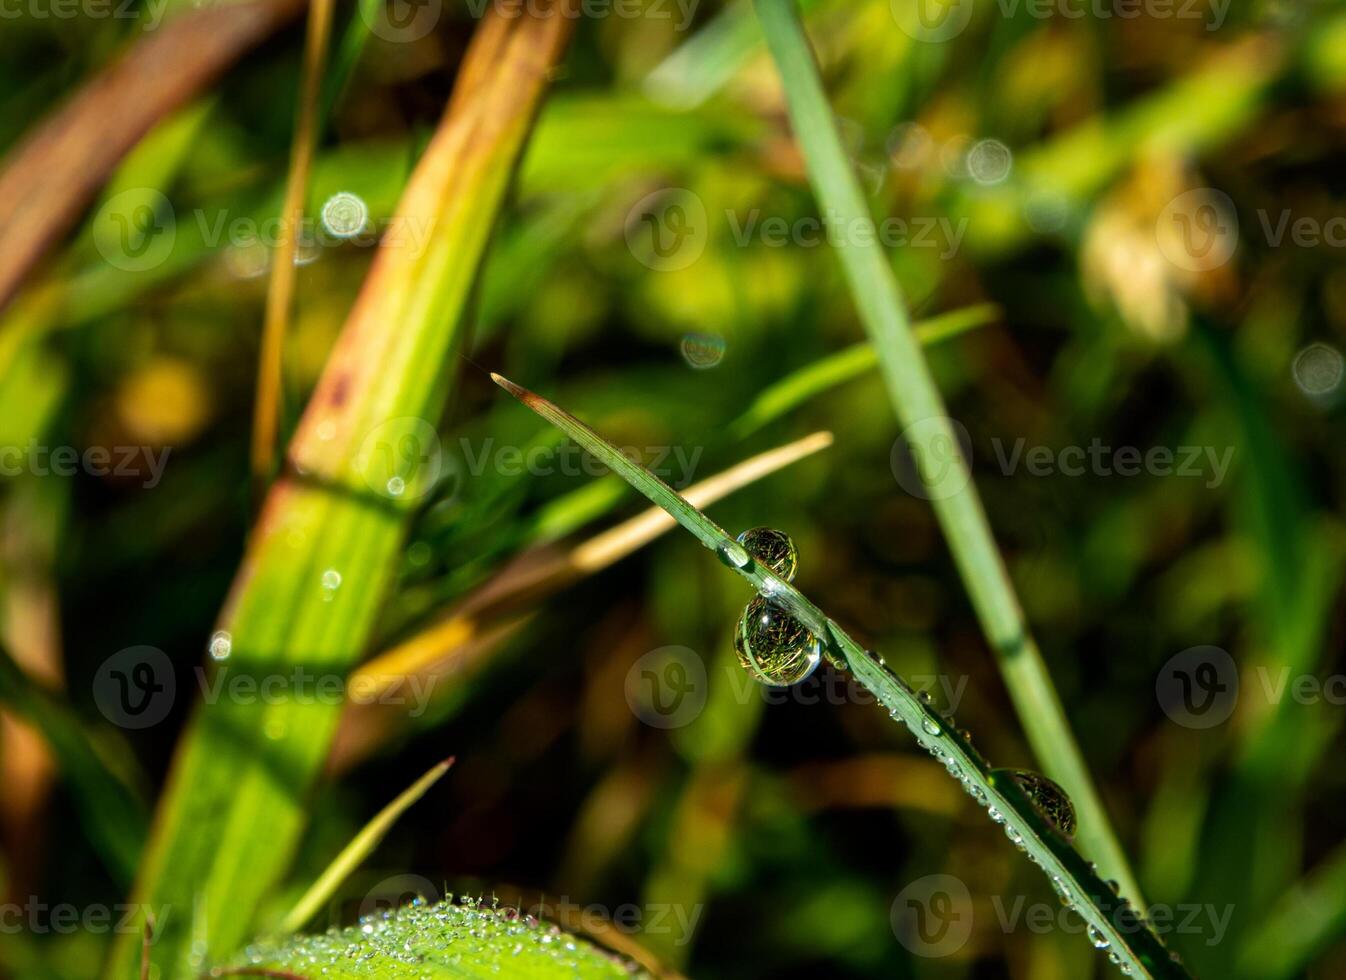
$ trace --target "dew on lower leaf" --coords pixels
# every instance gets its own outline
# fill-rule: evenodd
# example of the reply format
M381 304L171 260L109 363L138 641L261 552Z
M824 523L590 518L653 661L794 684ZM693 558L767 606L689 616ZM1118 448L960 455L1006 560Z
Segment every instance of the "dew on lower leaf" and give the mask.
M1040 816L1065 837L1073 838L1076 828L1076 816L1073 804L1063 789L1053 781L1042 775L1028 770L1014 769L1003 769L993 771L993 776L1011 776L1032 803Z
M735 637L735 647L741 664L748 673L760 682L769 686L791 686L808 678L821 662L822 644L802 623L788 613L758 596L749 601L739 622Z
M796 547L790 537L783 532L769 527L757 527L742 532L738 537L738 543L759 563L787 582L791 582L795 577L798 565L798 556Z
M1100 949L1106 949L1110 946L1110 942L1102 931L1092 924L1089 924L1087 930L1088 938L1095 948Z

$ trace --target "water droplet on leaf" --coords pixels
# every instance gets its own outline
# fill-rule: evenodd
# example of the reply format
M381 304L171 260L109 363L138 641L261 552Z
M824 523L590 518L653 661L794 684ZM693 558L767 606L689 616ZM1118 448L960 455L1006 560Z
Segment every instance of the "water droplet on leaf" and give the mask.
M738 536L738 543L760 564L787 582L793 581L797 572L798 562L797 550L791 538L783 532L769 527L757 527L745 531Z
M797 619L760 597L754 597L745 608L736 631L735 644L741 665L757 680L769 686L790 686L808 678L820 663L822 650L820 641Z
M1042 775L1028 770L996 770L996 775L1007 775L1013 778L1034 805L1040 816L1067 838L1073 837L1076 829L1076 816L1073 804L1063 789L1053 781Z

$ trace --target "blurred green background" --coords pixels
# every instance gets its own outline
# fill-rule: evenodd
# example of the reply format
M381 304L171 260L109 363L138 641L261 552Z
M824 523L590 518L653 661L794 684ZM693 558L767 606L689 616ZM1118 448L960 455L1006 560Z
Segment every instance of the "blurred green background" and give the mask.
M1346 976L1346 860L1341 749L1345 468L1341 352L1346 346L1346 17L1335 3L1158 4L976 3L956 37L920 38L906 2L811 2L806 17L842 131L877 216L907 223L890 257L918 318L989 301L997 317L927 351L953 417L967 429L974 476L1040 646L1150 904L1175 909L1167 940L1202 977ZM924 679L998 765L1035 766L927 501L905 488L898 426L873 371L807 399L761 428L733 425L764 389L863 338L833 247L810 234L775 236L759 222L818 217L750 6L643 2L583 20L536 126L477 290L470 341L443 370L463 377L438 430L446 479L423 500L371 655L417 635L528 547L566 548L642 509L613 479L501 464L500 448L561 445L487 378L495 369L564 405L622 446L651 447L679 485L823 428L835 445L712 506L723 527L778 526L799 545L801 590L908 679ZM747 593L689 537L677 532L508 614L508 630L439 674L424 713L390 705L348 715L293 878L295 895L372 813L445 754L459 762L342 890L332 921L348 922L390 876L416 874L440 891L640 911L631 938L687 976L1094 977L1112 969L1065 920L1050 887L900 729L826 672L770 705L737 668L731 634ZM254 511L247 456L270 249L251 235L277 212L288 166L304 31L296 22L245 55L188 107L154 128L0 317L0 445L142 447L168 453L161 478L12 467L0 492L3 640L29 679L4 675L12 710L41 692L136 803L138 827L158 795ZM333 193L358 195L373 230L354 242L327 237L303 253L284 361L288 435L351 305L401 189L438 120L475 21L469 8L449 3L424 37L390 39L339 3L337 70L305 210L314 228ZM0 732L5 907L125 903L125 842L90 828L89 777L9 713ZM15 4L0 33L0 149L9 150L60 101L147 32L148 16L63 19ZM165 651L179 691L162 723L126 730L99 709L93 680L108 657L135 645ZM105 930L12 929L1 919L0 971L16 976L95 976L112 936ZM97 233L116 194L149 187L170 202L173 242L150 268L125 269ZM905 894L932 875L955 875L970 895L965 941L932 948L895 927ZM1223 721L1199 728L1160 701L1172 658L1199 646L1226 650ZM663 728L637 696L640 658L666 647L686 647L707 678L690 717ZM1093 446L1202 450L1193 472L1062 472L1060 451ZM1051 910L1047 928L1005 920L1028 906ZM1002 463L1018 442L1052 464Z

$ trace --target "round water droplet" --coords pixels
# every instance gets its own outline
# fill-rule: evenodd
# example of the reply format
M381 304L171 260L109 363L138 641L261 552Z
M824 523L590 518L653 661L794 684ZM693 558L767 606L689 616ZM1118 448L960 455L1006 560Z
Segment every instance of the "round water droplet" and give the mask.
M341 587L342 579L340 572L335 569L328 569L321 575L321 587L322 599L326 602L332 601L335 597L337 590Z
M1073 837L1076 829L1076 816L1073 804L1063 789L1053 781L1042 775L1028 770L995 770L995 775L1012 777L1034 805L1040 816L1067 838Z
M783 532L769 527L757 527L745 531L738 536L738 543L759 563L787 582L793 581L797 572L798 560L797 550L791 538Z
M1302 349L1295 357L1292 364L1292 371L1295 382L1306 395L1320 397L1335 393L1341 386L1346 373L1346 362L1339 351L1326 344L1315 342Z
M769 686L790 686L808 678L821 662L822 649L820 641L795 618L760 597L754 597L747 605L736 629L735 644L741 666L758 681Z
M933 736L939 736L942 730L939 724L933 719L927 716L922 721L922 727L925 732Z
M227 659L232 651L232 637L229 632L221 630L215 632L211 637L208 649L210 657L216 661Z
M366 203L358 196L349 192L339 192L328 199L324 204L321 211L321 219L324 229L337 238L346 239L353 238L365 230L369 219L369 212Z
M739 569L746 567L752 558L742 546L735 542L728 542L717 548L717 555L723 563L732 568Z
M1095 948L1100 949L1107 949L1110 945L1109 941L1102 931L1092 924L1089 924L1087 930L1088 938Z

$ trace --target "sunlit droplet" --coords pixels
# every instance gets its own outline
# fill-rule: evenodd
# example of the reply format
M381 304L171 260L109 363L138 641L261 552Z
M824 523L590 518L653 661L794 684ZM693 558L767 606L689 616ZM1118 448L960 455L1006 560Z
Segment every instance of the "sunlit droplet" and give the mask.
M744 611L736 631L735 644L740 662L746 671L758 681L769 686L790 686L806 679L815 671L821 660L822 649L820 641L797 619L760 597L753 597Z
M227 659L232 651L232 637L229 632L221 630L213 633L208 646L208 651L211 658L217 661Z
M1001 141L994 139L981 139L973 145L967 156L967 169L973 180L982 185L993 185L1005 181L1011 169L1013 158L1011 150Z
M797 550L791 538L783 532L769 527L757 527L742 532L738 537L738 543L760 564L787 582L793 581L797 572L798 564Z
M344 239L354 238L366 229L369 218L368 207L360 197L352 193L342 191L332 196L324 204L321 211L321 220L324 228L333 236Z
M1332 395L1340 389L1346 369L1341 352L1326 344L1313 343L1300 350L1292 362L1292 372L1296 385L1307 395L1316 399Z

